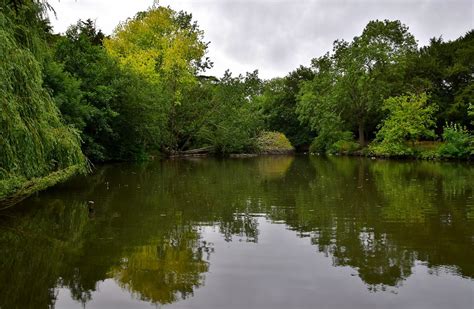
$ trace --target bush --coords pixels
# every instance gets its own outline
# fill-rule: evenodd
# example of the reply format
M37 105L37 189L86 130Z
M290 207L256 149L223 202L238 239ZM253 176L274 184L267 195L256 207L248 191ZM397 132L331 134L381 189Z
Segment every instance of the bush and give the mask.
M411 156L417 153L416 149L410 147L410 143L414 146L416 142L422 137L435 138L434 131L431 129L435 123L433 117L436 107L428 104L428 97L425 93L418 95L409 95L387 98L383 104L383 108L389 112L389 116L379 125L380 129L377 133L375 143L370 146L370 151L377 155L390 156Z
M369 149L371 153L380 156L389 156L400 157L411 156L415 155L415 150L409 146L407 142L399 142L395 143L385 142L377 143L377 141L370 145Z
M444 128L443 136L444 144L440 147L438 151L440 156L450 158L468 158L474 155L474 136L464 127L458 124L447 124Z
M359 149L359 144L354 141L353 134L348 131L322 131L313 141L309 149L311 153L328 153L332 154L339 153L349 153Z
M287 137L283 133L277 132L263 132L256 138L256 144L257 152L262 153L290 153L294 151L294 149Z
M352 139L348 140L344 139L342 139L333 144L329 149L328 152L332 154L341 153L349 154L354 152L358 150L360 145L355 141Z

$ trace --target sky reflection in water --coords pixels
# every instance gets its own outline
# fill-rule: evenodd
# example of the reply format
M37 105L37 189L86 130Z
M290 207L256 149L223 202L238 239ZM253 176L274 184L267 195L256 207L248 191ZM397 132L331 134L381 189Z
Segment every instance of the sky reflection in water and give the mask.
M40 308L53 304L60 308L122 308L139 307L202 308L468 308L474 304L474 202L473 198L474 170L472 165L449 163L376 161L353 158L262 157L230 160L202 159L155 162L143 165L112 165L99 168L93 176L81 177L26 201L21 206L0 218L0 279L0 307ZM89 212L86 204L88 200L95 200L94 212Z

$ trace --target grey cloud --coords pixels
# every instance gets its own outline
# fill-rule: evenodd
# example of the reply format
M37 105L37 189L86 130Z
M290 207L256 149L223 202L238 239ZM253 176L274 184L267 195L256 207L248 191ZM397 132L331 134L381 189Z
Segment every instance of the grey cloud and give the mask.
M457 38L473 28L474 8L471 0L356 0L350 1L332 0L161 0L160 5L168 5L177 10L184 10L191 13L205 32L205 41L211 41L209 55L216 65L209 73L219 75L227 68L236 73L244 73L258 68L261 76L267 78L284 75L301 64L308 65L311 59L322 55L332 49L332 42L336 39L351 40L354 36L359 35L368 21L375 19L399 19L408 26L421 45L428 44L429 38L441 36L447 40ZM153 1L119 1L107 0L97 1L77 0L76 9L80 12L95 13L99 24L108 34L118 22L150 6ZM62 0L60 4L66 8L75 5ZM106 11L99 15L100 11Z

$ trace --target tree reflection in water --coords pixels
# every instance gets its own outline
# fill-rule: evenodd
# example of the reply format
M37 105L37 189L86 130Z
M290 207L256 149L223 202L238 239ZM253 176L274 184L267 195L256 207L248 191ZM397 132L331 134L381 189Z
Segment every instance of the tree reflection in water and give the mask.
M421 260L435 273L441 266L458 275L473 278L474 205L473 199L474 168L470 165L421 162L396 162L346 158L264 157L248 159L226 160L208 159L154 162L143 165L113 165L100 168L93 176L81 177L26 201L14 210L0 216L0 307L46 307L54 304L58 287L68 287L73 298L83 303L89 302L99 282L111 278L139 299L158 304L168 304L191 296L205 281L205 275L212 267L213 245L201 236L201 227L215 228L227 242L244 241L258 243L260 234L257 216L265 216L270 222L284 223L301 237L309 237L316 249L331 258L334 266L351 266L372 292L399 286L411 275L414 264ZM90 217L85 203L90 200L95 201L95 213Z
M139 295L139 299L161 304L168 304L187 297L193 294L193 290L201 285L204 280L204 273L208 271L208 263L203 260L203 254L209 254L213 249L205 242L199 240L199 236L194 229L186 227L182 230L173 232L170 238L161 240L159 244L137 247L123 257L120 265L112 268L110 274L118 281L121 287Z

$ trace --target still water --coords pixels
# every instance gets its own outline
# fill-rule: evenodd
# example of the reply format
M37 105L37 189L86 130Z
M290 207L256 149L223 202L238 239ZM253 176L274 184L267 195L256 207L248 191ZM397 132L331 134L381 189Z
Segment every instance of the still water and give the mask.
M373 160L358 158L332 158L279 156L224 160L214 159L167 160L138 165L110 165L97 168L93 175L79 177L27 200L14 209L0 215L0 308L207 308L474 308L474 165L458 163L404 162ZM90 210L87 201L95 201Z

